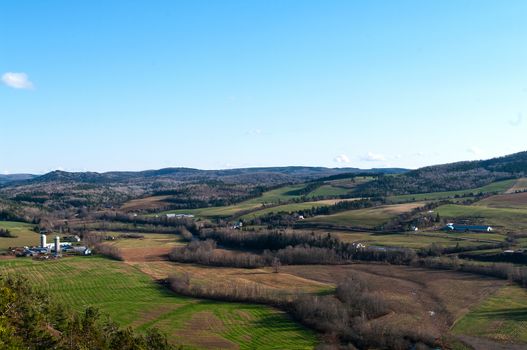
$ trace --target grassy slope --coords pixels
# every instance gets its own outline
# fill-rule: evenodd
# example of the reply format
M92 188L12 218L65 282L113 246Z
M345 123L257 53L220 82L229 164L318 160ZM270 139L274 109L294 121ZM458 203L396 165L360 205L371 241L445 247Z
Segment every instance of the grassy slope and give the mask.
M241 216L242 219L250 219L260 217L269 213L281 213L279 212L291 213L299 211L313 208L333 205L344 200L338 199L330 199L328 200L324 200L307 202L286 204L274 207L267 208Z
M332 186L331 184L324 184L318 188L308 194L308 197L317 197L336 196L349 194L351 190L345 188Z
M506 286L486 300L456 323L453 329L453 333L480 337L484 337L499 341L514 342L527 342L527 291L517 286Z
M224 217L233 215L241 211L256 209L261 208L263 204L275 204L297 198L301 196L289 195L286 193L303 188L306 185L295 185L293 186L287 186L266 192L262 196L255 198L233 205L221 207L213 207L194 209L188 209L168 211L163 212L159 214L171 213L184 214L192 214L201 217Z
M515 184L517 180L505 180L503 181L495 182L485 186L477 188L465 190L455 191L441 192L437 192L417 194L401 195L395 196L391 196L387 198L390 202L395 202L393 203L401 202L419 200L434 200L452 198L456 196L460 196L472 194L485 193L495 193L493 192L501 193L505 192Z
M0 237L0 251L4 251L11 247L16 247L38 245L40 240L39 234L35 233L33 230L34 225L23 223L18 222L0 221L0 228L7 229L13 234L19 237L15 238L10 238Z
M389 205L371 208L355 210L351 210L325 216L319 216L306 220L311 222L324 223L349 226L353 226L371 228L382 224L388 221L392 218L402 213L423 205L425 203L418 202L413 203L401 204L393 205Z
M368 245L395 247L403 247L416 249L429 247L433 242L444 247L454 247L458 245L462 247L477 245L482 243L478 242L457 239L464 236L450 235L445 235L438 233L407 233L385 234L362 232L331 232L345 242L357 242L364 243ZM502 240L506 238L503 236L498 236Z
M476 219L482 223L495 226L499 228L505 227L509 230L513 230L515 231L527 229L527 209L495 208L491 208L475 205L468 206L458 205L445 205L437 208L436 211L444 218L453 220L463 218L471 218Z
M45 262L39 262L27 259L17 259L0 261L0 272L16 272L26 276L37 285L49 291L57 301L79 310L91 305L107 313L123 326L133 326L139 329L155 326L168 334L171 340L188 345L192 348L235 348L238 344L241 349L312 349L316 341L315 335L288 319L285 314L266 306L206 301L178 296L158 286L146 275L135 268L124 263L96 257L81 257Z

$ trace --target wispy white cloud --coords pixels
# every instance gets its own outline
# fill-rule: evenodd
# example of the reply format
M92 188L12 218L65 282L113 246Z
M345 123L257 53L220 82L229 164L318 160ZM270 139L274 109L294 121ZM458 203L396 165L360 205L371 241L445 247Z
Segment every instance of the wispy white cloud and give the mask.
M375 153L373 152L368 152L367 154L361 157L361 160L365 161L369 161L373 162L378 161L385 161L386 159L386 157L384 155Z
M246 131L246 134L249 135L258 135L262 134L262 130L260 129L254 129Z
M522 124L523 120L523 116L520 112L517 116L517 118L513 120L509 120L509 124L512 126L516 127Z
M467 152L472 154L478 156L482 155L483 153L482 149L478 148L480 147L472 146L467 149Z
M28 75L25 73L21 73L7 72L3 74L1 78L3 83L8 86L17 89L33 89L33 84L29 79Z
M349 157L345 154L341 154L334 158L334 161L338 163L350 163L351 161Z

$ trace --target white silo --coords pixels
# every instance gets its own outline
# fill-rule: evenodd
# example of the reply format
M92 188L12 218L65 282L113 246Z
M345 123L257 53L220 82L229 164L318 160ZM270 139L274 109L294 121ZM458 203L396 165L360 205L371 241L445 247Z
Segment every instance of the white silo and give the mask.
M56 236L54 240L55 250L55 254L57 257L60 253L60 240L59 236Z
M47 238L45 234L41 234L40 239L40 247L43 248L47 248L47 240L46 240Z

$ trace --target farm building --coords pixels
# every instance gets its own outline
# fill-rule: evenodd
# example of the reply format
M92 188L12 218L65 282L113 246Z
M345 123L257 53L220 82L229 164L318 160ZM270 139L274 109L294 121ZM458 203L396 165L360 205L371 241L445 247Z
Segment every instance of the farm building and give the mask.
M445 231L456 232L492 232L493 230L494 229L490 226L484 225L462 225L450 223L443 228Z
M194 218L194 215L190 214L181 214L169 213L165 215L167 216L165 217L170 218L175 218L179 219L186 218Z

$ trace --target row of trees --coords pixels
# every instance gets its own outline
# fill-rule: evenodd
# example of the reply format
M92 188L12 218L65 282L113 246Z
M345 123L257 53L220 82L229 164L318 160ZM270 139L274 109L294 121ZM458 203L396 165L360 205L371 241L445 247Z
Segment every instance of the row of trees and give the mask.
M341 264L347 262L341 256L331 249L306 245L291 246L275 251L266 250L261 254L220 249L217 249L215 241L209 239L205 241L193 241L183 247L177 247L173 249L169 255L170 260L185 263L195 263L205 265L244 268L256 268L266 266L274 266L278 272L279 265L328 264Z

